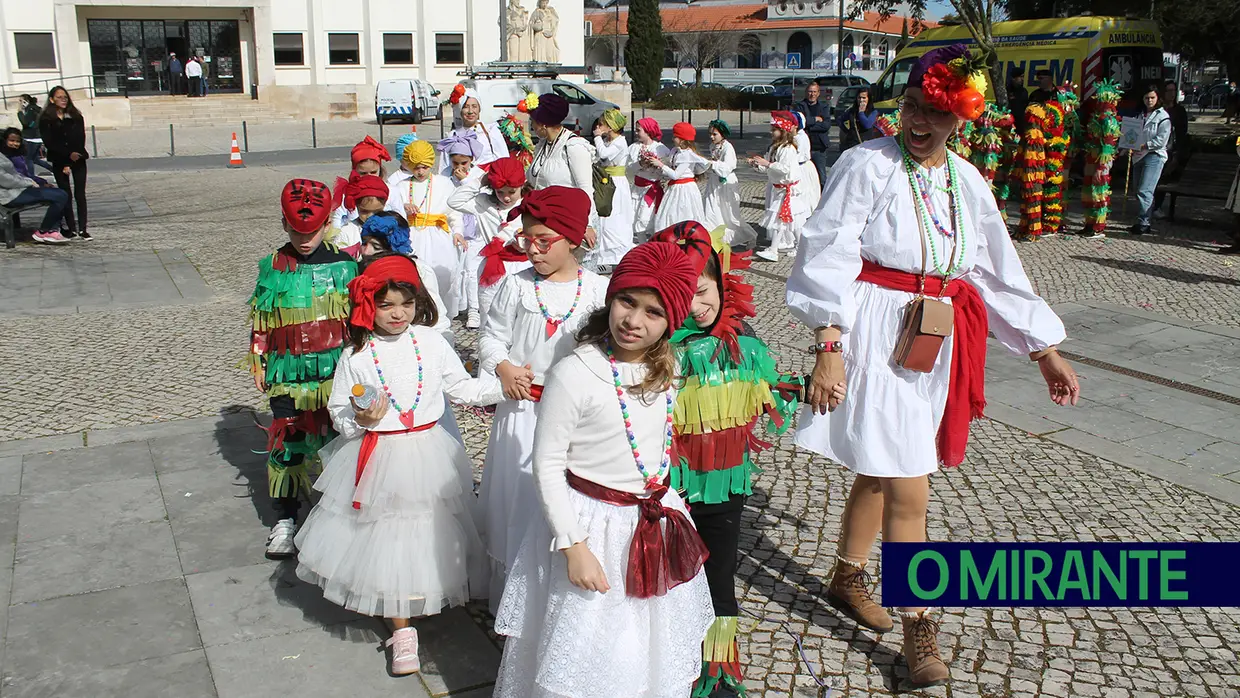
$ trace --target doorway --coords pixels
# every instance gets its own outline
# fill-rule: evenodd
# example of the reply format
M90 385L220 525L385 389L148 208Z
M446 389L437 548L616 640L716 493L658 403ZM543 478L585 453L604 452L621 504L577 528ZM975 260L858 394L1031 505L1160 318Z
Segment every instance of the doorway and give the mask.
M187 88L187 80L184 75L184 64L190 55L187 39L180 35L178 23L168 22L165 29L166 54L175 54L182 64L182 71L180 75L176 76L169 75L169 85L171 94L186 94Z

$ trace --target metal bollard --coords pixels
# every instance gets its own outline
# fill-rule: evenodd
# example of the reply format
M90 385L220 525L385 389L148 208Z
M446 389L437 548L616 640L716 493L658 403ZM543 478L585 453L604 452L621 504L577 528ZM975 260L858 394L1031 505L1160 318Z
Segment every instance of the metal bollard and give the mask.
M645 104L643 104L642 109L642 118L645 118L646 116L646 108Z
M720 105L717 104L716 111L716 120L720 120L721 109Z
M380 144L385 143L384 134L384 128L382 120L378 121L379 135L379 140Z
M630 136L634 141L636 138L636 114L634 110L631 110L629 120Z
M687 113L688 115L687 122L692 125L693 121L693 112L692 108L689 108Z
M317 148L317 140L316 119L312 116L312 148Z
M249 153L248 142L248 133L247 122L243 120L242 125L243 144L244 152Z
M96 129L95 125L92 124L91 129L93 157L98 157L98 151Z
M743 139L744 135L744 112L742 109L739 113L739 119L738 138Z
M170 148L170 156L175 156L175 144L174 129L174 125L170 123L169 126Z
M441 104L439 112L439 120L438 118L439 126L439 133L440 139L444 139L444 129L443 108Z

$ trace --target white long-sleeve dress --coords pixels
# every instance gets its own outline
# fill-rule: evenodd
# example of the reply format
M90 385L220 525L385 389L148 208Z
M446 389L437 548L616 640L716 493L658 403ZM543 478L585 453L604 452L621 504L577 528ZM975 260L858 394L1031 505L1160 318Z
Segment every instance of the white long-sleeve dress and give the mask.
M595 150L601 164L610 170L615 189L612 204L611 215L599 219L597 252L590 257L595 265L616 265L634 245L634 203L626 173L629 160L629 147L624 136L618 136L609 143L601 135L594 138Z
M799 193L804 177L795 147L784 146L773 152L768 150L766 157L770 164L756 168L768 177L765 210L761 224L766 229L772 245L778 249L796 248L798 235L810 212ZM792 222L782 221L780 214L785 199L787 199Z
M527 269L504 279L491 305L479 343L480 374L494 376L496 367L506 359L518 367L530 365L538 384L544 384L548 372L556 362L573 351L576 333L591 313L604 304L608 279L587 270L582 270L580 299L576 301L578 282L549 282L540 279L536 293L534 269ZM527 401L514 401L504 398L497 404L487 449L480 495L487 549L493 561L495 591L491 598L493 606L497 603L504 575L513 563L526 530L539 514L533 480L532 445L539 404ZM572 312L549 339L546 333L546 320L539 306L540 297L552 317L559 319Z
M541 417L534 438L534 470L539 502L537 521L530 527L511 572L495 622L496 632L508 636L494 694L498 698L685 698L702 668L701 642L715 617L704 572L658 596L643 599L626 596L625 582L631 541L641 515L639 507L610 505L573 490L566 481L567 472L600 485L641 496L646 494L645 482L633 459L607 356L595 345L582 345L555 366L545 391ZM661 393L648 399L626 398L635 440L649 472L657 473L666 427L666 399ZM583 541L601 565L611 590L604 594L582 590L569 583L564 549ZM645 365L617 363L622 386L638 385L645 374ZM685 504L673 489L660 500L665 507L685 512Z
M478 238L483 248L497 238L504 246L511 242L523 226L520 217L508 221L508 215L520 202L520 198L507 206L501 206L490 187L486 184L485 173L477 168L460 184L449 198L449 206L461 213L475 216ZM479 286L478 295L480 312L484 325L492 301L500 286L498 281L489 286ZM530 261L504 262L505 274L510 275L531 267ZM476 272L478 276L482 275L485 260L481 260Z
M299 551L298 577L321 586L327 600L364 615L404 618L437 614L444 606L459 605L487 594L487 560L476 525L471 464L460 441L450 436L439 421L447 411L445 399L478 405L494 400L485 383L469 377L450 344L432 328L413 325L406 334L374 337L374 350L345 348L335 372L328 408L339 436L321 450L325 470L313 487L323 494L294 539ZM411 411L414 428L435 425L421 431L380 435L362 474L357 478L358 457L366 429L357 424L349 399L352 386L359 383L381 391L375 356L393 398L402 410ZM406 427L394 405L371 432L405 431Z
M903 311L914 295L857 280L864 259L895 269L919 274L923 265L916 206L898 143L890 137L869 141L846 151L827 177L821 208L807 222L787 286L787 303L792 313L810 327L835 325L841 327L848 395L836 411L820 416L807 409L800 414L796 445L835 460L859 474L881 477L917 477L937 470L936 437L947 397L953 338L946 338L932 373L912 372L894 365L891 358L898 337ZM968 162L949 152L959 174L963 228L959 233L959 271L954 274L975 286L986 306L990 332L1009 350L1019 353L1036 352L1061 342L1065 336L1064 324L1032 289L986 180ZM935 211L949 210L945 166L921 172L935 183L931 200ZM943 269L953 242L930 226L927 230L927 256L936 250ZM926 264L927 274L938 276L931 258Z
M543 189L550 186L562 186L580 189L589 196L591 208L588 225L598 231L598 217L594 199L593 176L594 148L585 138L579 137L567 129L562 129L554 141L542 141L535 152L528 170L529 185L534 189Z
M817 207L821 196L821 184L816 168L811 159L811 144L807 133L803 130L798 130L795 137L795 142L797 149L797 157L802 169L802 185L798 191L805 201L808 210L811 214Z
M709 231L725 225L724 242L731 245L751 247L757 242L757 232L741 217L739 181L736 175L737 159L735 149L729 141L725 140L717 146L712 144L703 202L704 219L702 223Z
M629 146L629 156L627 166L627 173L632 179L631 193L633 201L634 219L634 234L635 242L639 243L647 241L654 232L655 204L645 199L653 183L659 182L663 176L662 166L650 167L643 162L642 153L648 153L665 163L670 161L672 153L667 146L659 142L653 142L646 145L635 143ZM638 179L648 182L643 185Z
M420 264L428 264L435 272L449 318L454 318L465 306L465 300L462 296L459 275L464 262L464 252L453 243L453 233L463 234L462 214L448 206L448 199L457 188L450 179L441 175L432 175L420 183L407 174L391 187L386 209L399 213L407 218L410 225L411 246ZM416 214L408 214L406 206L413 205L419 213L431 216L443 216L446 220L447 230L437 224L417 225Z
M655 215L653 231L657 233L677 223L688 221L700 222L704 217L702 192L694 178L699 174L705 172L709 165L707 160L689 149L677 149L672 156L670 164L663 167L662 175L667 180L664 184L666 191L662 204Z

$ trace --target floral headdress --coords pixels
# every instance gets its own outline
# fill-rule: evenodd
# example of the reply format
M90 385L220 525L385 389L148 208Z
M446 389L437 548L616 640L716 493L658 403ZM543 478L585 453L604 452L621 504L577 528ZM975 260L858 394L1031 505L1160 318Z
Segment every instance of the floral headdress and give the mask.
M923 55L911 71L908 83L908 87L921 87L930 106L940 110L950 112L966 121L972 121L981 116L985 107L985 94L988 87L984 57L979 54L972 54L962 43L935 49Z
M518 159L527 167L532 160L532 155L535 149L533 144L522 122L512 114L508 114L498 122L498 127L505 140L508 147L510 156Z
M527 90L525 96L517 105L517 110L522 113L529 113L539 106L539 99L536 93Z

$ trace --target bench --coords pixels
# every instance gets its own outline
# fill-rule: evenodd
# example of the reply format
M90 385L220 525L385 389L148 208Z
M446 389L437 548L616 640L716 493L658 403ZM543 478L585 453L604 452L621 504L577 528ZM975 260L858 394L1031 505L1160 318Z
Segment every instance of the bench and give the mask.
M1211 200L1226 201L1236 169L1237 161L1235 155L1214 153L1193 153L1185 168L1175 180L1159 184L1156 188L1156 193L1164 193L1169 196L1170 202L1167 214L1169 220L1174 219L1176 203L1179 196Z
M0 204L0 226L4 228L5 244L6 248L13 249L16 244L16 234L20 213L48 206L50 202L40 201L13 207Z

